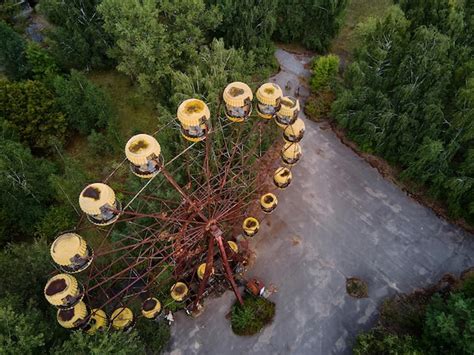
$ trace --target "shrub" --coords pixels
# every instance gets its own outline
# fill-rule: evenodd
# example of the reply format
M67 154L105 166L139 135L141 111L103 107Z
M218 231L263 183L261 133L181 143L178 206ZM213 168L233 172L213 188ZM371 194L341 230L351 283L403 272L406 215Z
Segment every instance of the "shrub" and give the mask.
M75 354L78 355L101 354L133 355L140 354L146 354L143 343L136 332L133 332L129 334L122 332L98 332L93 335L89 335L80 331L72 333L69 339L53 349L52 349L51 353L57 355Z
M4 68L6 74L10 79L17 80L23 79L27 77L29 71L28 68L28 64L25 55L25 40L3 21L0 21L0 62Z
M39 80L51 77L58 72L58 68L54 59L48 52L37 44L33 42L29 42L26 47L26 56L28 63L29 68L32 74L34 79Z
M69 127L76 130L80 133L86 135L90 133L93 129L98 129L105 128L109 122L114 116L110 100L103 90L98 87L91 82L80 72L72 70L70 76L66 77L57 77L54 81L54 87L56 92L58 105L66 115Z
M0 114L18 133L22 141L28 144L31 149L38 149L43 150L50 149L56 142L61 146L65 138L66 124L64 116L58 109L53 93L42 82L29 80L22 82L14 82L0 81Z
M339 56L331 54L326 56L321 56L317 58L313 61L312 70L313 72L311 80L311 87L313 91L317 91L323 89L327 89L331 85L338 73L340 63Z
M427 310L423 338L426 345L427 349L434 353L474 354L474 298L468 298L461 292L456 294L451 294L445 302L440 295L435 295L430 303Z
M368 332L357 335L356 343L353 349L353 353L356 355L393 355L406 354L415 355L423 353L418 347L414 339L409 336L399 336L388 333L382 329L376 328Z
M148 353L157 354L161 353L168 343L170 339L171 335L170 328L166 321L162 321L158 322L146 319L141 319L137 325L137 331L141 339L145 342Z
M260 297L250 296L245 297L243 306L236 302L232 309L231 321L232 329L237 335L253 335L257 333L266 325L272 321L275 313L275 304L272 302Z

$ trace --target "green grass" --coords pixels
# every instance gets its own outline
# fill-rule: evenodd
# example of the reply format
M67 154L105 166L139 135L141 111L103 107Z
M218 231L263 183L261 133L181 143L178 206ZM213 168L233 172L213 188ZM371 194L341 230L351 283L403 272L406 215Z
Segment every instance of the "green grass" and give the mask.
M355 31L357 24L365 20L370 17L379 17L383 15L388 8L393 4L393 0L351 0L348 6L343 27L341 29L339 34L333 41L330 52L334 53L345 59L350 57L356 45L356 40Z

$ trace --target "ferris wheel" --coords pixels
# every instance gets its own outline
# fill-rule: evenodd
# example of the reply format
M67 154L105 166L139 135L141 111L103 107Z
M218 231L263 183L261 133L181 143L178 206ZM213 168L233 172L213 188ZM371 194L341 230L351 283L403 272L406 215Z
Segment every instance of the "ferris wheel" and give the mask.
M292 168L303 154L299 143L304 136L305 124L298 116L300 108L297 98L283 95L281 88L275 83L265 83L256 90L256 115L253 115L253 92L247 84L235 81L226 87L214 115L203 100L193 98L182 101L177 110L177 119L165 125L152 135L140 134L131 137L125 145L125 157L121 164L101 182L89 184L80 192L79 205L83 214L74 231L59 235L51 245L51 256L57 271L47 282L44 291L47 301L58 309L57 318L60 325L69 329L82 329L92 334L106 329L131 330L138 318L158 319L166 307L198 309L204 296L224 283L231 286L238 301L242 303L235 276L246 262L248 251L245 240L256 236L263 219L278 206L276 191L287 188L292 180ZM165 154L173 150L160 145L160 137L174 133L180 142L173 155ZM114 189L114 179L119 180L118 186L136 187L133 193L122 188Z

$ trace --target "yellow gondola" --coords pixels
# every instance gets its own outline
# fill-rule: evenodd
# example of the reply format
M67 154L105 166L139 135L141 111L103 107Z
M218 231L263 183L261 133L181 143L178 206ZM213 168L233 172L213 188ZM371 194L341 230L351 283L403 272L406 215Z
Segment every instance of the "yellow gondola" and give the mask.
M125 154L130 163L130 168L135 175L142 178L150 178L158 174L161 164L161 147L155 138L146 134L138 134L129 139L125 147Z
M292 174L290 170L289 169L284 167L279 167L275 172L273 178L274 183L277 187L281 189L286 189L284 188L288 187L291 182L292 178Z
M44 289L44 294L47 301L51 304L57 307L62 308L69 308L81 301L84 295L84 290L81 284L77 280L74 276L67 274L58 274L49 279Z
M283 95L281 88L277 84L273 83L266 83L261 86L257 89L256 96L258 101L257 106L257 112L259 116L265 119L269 119L273 118L276 113L280 108L281 102L280 102Z
M281 158L283 162L289 166L292 166L296 164L300 159L302 155L302 151L301 146L297 143L292 143L286 142L280 153Z
M95 183L89 185L81 191L79 199L79 204L82 211L88 215L88 218L91 223L102 226L112 224L119 218L120 212L120 202L116 199L114 191L107 185L102 183Z
M161 304L159 300L155 298L148 298L143 302L141 311L143 316L146 318L150 319L154 319L160 315L162 309Z
M132 311L128 308L124 307L119 308L115 309L111 316L111 321L112 327L116 330L124 331L126 332L131 330L135 324L135 319Z
M278 202L277 198L274 194L270 193L267 193L262 196L260 200L260 204L263 211L263 212L268 214L272 212L277 206Z
M89 311L85 303L81 301L72 307L65 309L59 309L57 313L57 320L60 325L65 328L70 329L75 329L84 326L87 322L89 314Z
M188 294L189 290L186 284L182 282L176 282L171 288L170 293L171 291L171 296L175 301L180 302L184 300Z
M84 270L89 266L93 259L93 252L84 239L80 235L73 233L66 233L57 237L52 244L50 251L51 256L54 262L59 265L62 270L68 273L76 273Z
M293 124L296 120L300 111L300 107L299 100L291 96L282 97L280 110L276 113L275 118L275 123L282 128L286 128L286 126Z
M102 332L106 330L108 325L108 319L106 314L103 310L99 309L94 309L91 311L91 315L87 324L87 325L84 326L83 330L87 332L88 334L92 335L98 332Z
M242 122L246 120L250 115L252 111L252 106L253 94L250 88L247 84L240 82L233 82L228 85L225 89L223 94L223 98L225 103L225 112L228 119L234 122Z
M283 133L283 137L286 142L293 143L297 143L301 141L304 135L305 129L305 125L303 120L299 118L293 123L294 124L289 125L284 129Z
M202 280L204 277L205 272L207 263L203 263L201 264L200 264L197 270L197 275L200 280ZM210 274L211 277L214 273L214 267L212 267Z
M259 228L259 221L255 218L251 217L247 217L244 221L242 225L243 231L244 231L244 235L248 237L253 237L258 232Z
M190 141L195 142L202 141L206 136L208 130L210 117L210 112L208 106L203 101L196 99L189 99L182 102L178 108L177 113L177 117L181 126L181 132L184 138Z

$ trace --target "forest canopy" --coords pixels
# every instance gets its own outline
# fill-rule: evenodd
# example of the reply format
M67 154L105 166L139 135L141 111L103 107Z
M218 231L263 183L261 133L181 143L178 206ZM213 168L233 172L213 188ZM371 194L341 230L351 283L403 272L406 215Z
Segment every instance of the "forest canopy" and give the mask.
M372 19L359 27L361 42L355 54L355 59L346 72L344 86L333 106L333 113L338 123L347 130L349 137L358 143L363 150L381 155L389 161L402 169L402 178L408 179L427 189L430 195L446 202L451 216L464 218L470 223L474 223L474 112L473 5L463 1L411 1L407 0L392 8L386 17L380 20Z

